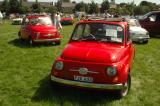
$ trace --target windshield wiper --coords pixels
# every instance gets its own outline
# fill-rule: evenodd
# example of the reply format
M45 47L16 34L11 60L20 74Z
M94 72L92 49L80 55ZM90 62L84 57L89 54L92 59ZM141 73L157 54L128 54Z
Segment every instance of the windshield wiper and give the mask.
M89 33L88 36L83 37L82 40L96 40L97 39L93 34Z

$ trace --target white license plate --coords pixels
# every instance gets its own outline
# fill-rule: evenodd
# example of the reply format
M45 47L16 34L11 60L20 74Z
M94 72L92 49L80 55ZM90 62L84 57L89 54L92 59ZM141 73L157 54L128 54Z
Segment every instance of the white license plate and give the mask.
M88 77L78 76L74 76L74 80L78 81L87 82L93 82L93 78L92 77Z

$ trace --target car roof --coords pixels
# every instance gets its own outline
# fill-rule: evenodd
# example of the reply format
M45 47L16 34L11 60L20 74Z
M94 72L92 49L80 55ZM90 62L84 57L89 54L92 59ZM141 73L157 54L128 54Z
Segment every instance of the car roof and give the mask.
M48 17L48 15L29 15L25 17L29 19L35 18L42 17Z
M117 25L124 26L128 24L123 18L106 18L108 19L104 18L90 18L92 19L88 18L90 19L85 19L80 21L79 24L81 23L85 24L83 23L100 23L109 24L113 24Z

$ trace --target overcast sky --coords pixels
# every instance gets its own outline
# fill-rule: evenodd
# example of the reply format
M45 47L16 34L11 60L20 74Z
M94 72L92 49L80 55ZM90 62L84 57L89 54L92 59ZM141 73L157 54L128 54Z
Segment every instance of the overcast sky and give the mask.
M115 0L117 4L118 3L125 2L126 3L134 1L132 0ZM160 4L160 0L144 0L147 1L155 3ZM70 0L72 1L81 2L81 1L88 2L86 3L93 1L91 0ZM37 0L42 2L45 1L52 2L52 1L56 2L58 0ZM100 3L98 4L102 3L103 0L92 0L95 1L96 3ZM138 4L142 1L145 1L143 0L134 0L135 3ZM35 0L27 0L30 1L37 1ZM4 1L2 0L0 0L0 1ZM110 1L111 0L109 0L109 1Z

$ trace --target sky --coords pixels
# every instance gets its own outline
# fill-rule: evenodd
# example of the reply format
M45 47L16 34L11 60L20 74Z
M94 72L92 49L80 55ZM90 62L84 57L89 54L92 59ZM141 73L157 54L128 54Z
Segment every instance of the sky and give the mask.
M141 1L145 1L144 0L114 0L117 2L115 3L119 3L118 4L123 2L128 3L135 1L134 2L135 4L139 4ZM92 0L70 0L73 1L79 2L83 1L87 3L90 3ZM147 1L155 3L160 4L160 0L145 0L146 1ZM56 2L58 0L37 0L42 2L45 1L52 2L52 1ZM100 4L100 2L101 4L103 0L93 0L95 2ZM27 0L30 1L37 1L35 0ZM4 1L2 0L0 0L0 1ZM111 0L109 0L109 1L110 1Z

